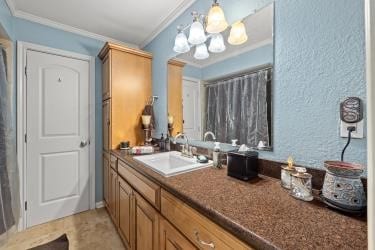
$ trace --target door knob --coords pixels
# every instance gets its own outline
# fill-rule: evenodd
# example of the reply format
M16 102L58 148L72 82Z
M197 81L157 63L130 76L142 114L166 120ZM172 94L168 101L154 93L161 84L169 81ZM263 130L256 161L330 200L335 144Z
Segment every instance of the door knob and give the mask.
M87 146L88 142L86 141L81 141L80 146L82 148L86 146Z

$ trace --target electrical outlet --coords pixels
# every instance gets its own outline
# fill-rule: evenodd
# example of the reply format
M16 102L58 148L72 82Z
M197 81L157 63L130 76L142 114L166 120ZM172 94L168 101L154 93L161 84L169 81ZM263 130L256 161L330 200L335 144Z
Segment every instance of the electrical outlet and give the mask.
M340 136L343 138L347 138L348 136L348 127L353 127L357 128L352 133L351 132L352 138L360 139L364 138L364 122L363 120L357 123L346 123L342 121L341 120L340 129Z

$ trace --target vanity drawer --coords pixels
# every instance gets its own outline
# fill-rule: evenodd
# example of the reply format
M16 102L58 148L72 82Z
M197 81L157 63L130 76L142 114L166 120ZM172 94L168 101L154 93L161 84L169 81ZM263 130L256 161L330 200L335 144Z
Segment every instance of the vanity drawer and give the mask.
M123 178L139 193L148 201L155 207L159 210L160 210L160 194L161 190L160 186L151 181L130 167L126 165L127 164L120 160L118 162L118 174Z
M164 190L161 191L161 213L166 218L192 242L200 249L253 249L248 246L220 227L193 209Z
M112 155L110 157L110 165L113 169L117 171L117 162L118 160L116 156Z

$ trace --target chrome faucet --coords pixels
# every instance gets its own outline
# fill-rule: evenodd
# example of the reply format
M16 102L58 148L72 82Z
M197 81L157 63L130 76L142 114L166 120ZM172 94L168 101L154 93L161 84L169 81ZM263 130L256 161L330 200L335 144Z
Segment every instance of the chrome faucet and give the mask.
M207 131L204 135L204 140L205 142L207 138L210 134L212 138L215 142L216 141L216 137L214 133L210 131Z
M183 137L185 140L185 144L181 146L182 148L182 152L181 150L182 156L183 156L191 158L193 157L193 151L196 151L196 148L190 146L189 144L189 140L186 134L182 133L180 133L176 135L173 141L174 144L176 144L178 138Z

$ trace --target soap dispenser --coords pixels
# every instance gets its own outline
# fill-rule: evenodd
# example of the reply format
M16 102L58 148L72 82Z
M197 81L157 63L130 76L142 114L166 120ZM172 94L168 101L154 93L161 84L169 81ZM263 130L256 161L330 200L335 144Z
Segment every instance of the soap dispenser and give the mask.
M220 142L216 142L213 144L215 144L213 152L213 164L214 168L222 168L221 159L221 153L220 146Z

